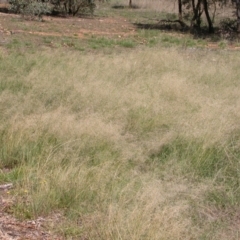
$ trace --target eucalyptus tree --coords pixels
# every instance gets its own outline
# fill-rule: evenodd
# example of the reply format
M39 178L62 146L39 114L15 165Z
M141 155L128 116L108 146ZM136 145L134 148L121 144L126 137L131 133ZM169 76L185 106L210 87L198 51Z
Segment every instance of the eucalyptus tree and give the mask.
M178 4L179 20L182 21L185 19L191 20L190 21L190 27L193 28L195 27L200 29L202 21L202 17L203 13L205 14L208 24L209 32L213 32L213 20L210 16L209 9L210 4L212 4L212 1L216 2L214 1L216 0L178 0Z
M205 15L207 21L208 27L209 32L212 33L214 30L214 25L213 27L216 11L218 7L222 8L223 6L231 4L236 10L237 31L240 33L240 0L178 0L178 9L179 21L183 21L186 19L190 21L190 27L192 28L196 28L200 29L202 22L203 15Z

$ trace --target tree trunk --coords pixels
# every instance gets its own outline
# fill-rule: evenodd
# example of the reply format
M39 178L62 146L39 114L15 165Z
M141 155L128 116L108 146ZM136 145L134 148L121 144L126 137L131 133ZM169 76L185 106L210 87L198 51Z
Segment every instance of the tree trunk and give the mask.
M72 14L73 13L72 4L73 6L73 1L72 0L68 0L68 14Z
M214 31L213 24L209 14L208 8L208 4L207 0L203 0L204 11L207 19L209 29L209 33L213 33Z
M192 8L194 12L196 8L195 5L195 0L192 0Z
M201 6L201 0L198 0L197 5L195 4L195 0L192 0L192 1L193 17L191 21L191 27L194 27L195 24L194 23L195 21L197 28L200 28L201 22L201 17L202 13Z
M182 21L183 21L182 10L182 0L178 0L178 4L179 16L179 20Z
M129 8L132 8L132 0L129 0Z
M236 0L236 8L237 22L237 33L240 34L240 0Z

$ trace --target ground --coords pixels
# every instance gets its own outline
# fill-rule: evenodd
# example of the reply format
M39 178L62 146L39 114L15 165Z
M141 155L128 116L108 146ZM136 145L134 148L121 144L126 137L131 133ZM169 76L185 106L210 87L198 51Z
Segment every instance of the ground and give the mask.
M72 38L76 39L78 38L82 39L92 37L100 37L119 38L117 39L128 37L134 35L136 30L136 27L128 21L122 17L97 17L77 18L69 17L65 18L57 17L44 17L43 22L40 23L36 21L24 21L20 16L12 14L0 13L1 22L0 25L0 42L4 43L9 38L8 36L16 37L21 38L22 36L26 36L30 37L30 35L39 36L50 37ZM16 29L16 21L20 21L19 22Z
M50 217L46 218L41 217L34 220L29 221L27 220L21 221L17 219L10 214L8 212L12 205L14 201L8 194L8 189L1 189L0 192L0 240L35 240L39 239L50 240L61 240L62 238L54 235L49 232L46 228L47 225L51 224L51 222L57 222L59 218L59 214L56 214Z
M35 25L39 26L37 31L33 31L18 29L4 29L2 25L0 30L8 34L29 34L47 36L75 37L82 38L86 35L90 34L96 36L124 37L129 35L134 34L135 29L132 24L131 24L124 19L120 17L114 18L93 18L95 19L89 18L74 18L68 17L70 18L45 17L43 22L40 24L36 22L35 23L31 22L25 22L25 28L29 28L29 29ZM62 26L66 27L67 24L68 28L65 32L60 31ZM5 14L1 13L3 15L7 18L9 18L9 14ZM51 22L51 29L46 26ZM13 15L14 18L19 16Z

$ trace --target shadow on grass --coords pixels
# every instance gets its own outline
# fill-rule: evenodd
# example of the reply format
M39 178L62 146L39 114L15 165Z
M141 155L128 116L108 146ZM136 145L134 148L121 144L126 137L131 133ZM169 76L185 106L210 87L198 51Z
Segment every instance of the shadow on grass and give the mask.
M9 13L9 11L7 7L0 7L0 12L3 13Z
M112 8L115 9L124 9L128 8L128 6L117 4L115 5L113 5Z
M120 4L116 4L111 7L114 9L138 9L141 8L137 5L133 4L132 6Z
M219 27L215 27L214 29L214 33L209 33L208 29L207 27L197 28L191 28L185 24L179 23L179 21L167 21L163 20L156 23L134 23L134 24L138 29L153 30L158 30L168 32L179 32L187 34L192 34L194 38L204 39L208 39L213 42L216 42L222 40L239 41L239 39L237 33L234 29L229 29L227 32L226 30Z

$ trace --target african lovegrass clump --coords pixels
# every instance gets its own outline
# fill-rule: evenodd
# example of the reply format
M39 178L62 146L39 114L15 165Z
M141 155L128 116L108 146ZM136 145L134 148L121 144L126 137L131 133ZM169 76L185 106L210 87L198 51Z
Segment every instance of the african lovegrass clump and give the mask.
M21 50L10 51L5 55L1 51L0 78L0 182L13 182L15 187L8 193L16 199L10 211L22 219L50 216L57 212L61 217L57 224L53 223L53 229L67 238L110 239L205 239L234 239L240 229L232 222L238 219L239 195L239 90L239 56L238 52L220 51L211 51L195 48L163 47L159 45L151 48L144 46L127 51L123 49L106 54L98 50L84 53L60 47L53 49L46 48L32 52L27 48L23 55Z

